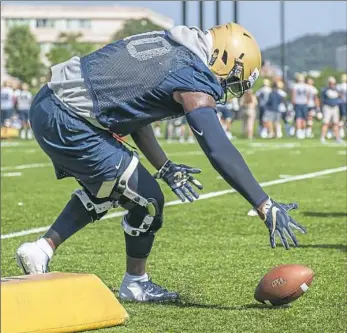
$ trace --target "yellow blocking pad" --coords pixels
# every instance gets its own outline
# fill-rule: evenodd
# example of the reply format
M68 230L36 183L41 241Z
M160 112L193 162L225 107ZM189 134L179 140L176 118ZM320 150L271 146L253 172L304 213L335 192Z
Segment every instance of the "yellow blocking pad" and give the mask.
M123 324L129 316L126 311L107 287L97 276L90 274L58 273L58 272L43 274L1 278L1 333L27 333L31 332L40 333L60 333L84 331Z
M3 127L1 127L1 133L0 135L1 139L13 138L17 138L19 135L19 131L18 129Z

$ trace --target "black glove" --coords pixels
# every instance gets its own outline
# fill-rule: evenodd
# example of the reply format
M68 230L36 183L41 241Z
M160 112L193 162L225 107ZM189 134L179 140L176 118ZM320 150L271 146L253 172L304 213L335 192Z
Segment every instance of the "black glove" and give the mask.
M169 185L172 190L184 203L187 198L191 202L199 198L198 194L193 188L190 183L196 186L199 190L203 189L202 184L193 177L192 174L197 174L202 173L200 169L190 167L186 165L180 164L176 164L169 160L168 160L154 176L157 179L162 179Z
M306 229L289 216L288 212L293 209L297 209L299 204L295 203L285 204L276 202L269 199L263 206L260 212L260 215L263 219L266 225L269 230L270 242L271 247L274 248L276 247L275 239L276 233L280 238L281 242L286 249L290 249L286 236L293 242L295 248L299 245L295 235L291 229L291 228L295 228L305 235Z

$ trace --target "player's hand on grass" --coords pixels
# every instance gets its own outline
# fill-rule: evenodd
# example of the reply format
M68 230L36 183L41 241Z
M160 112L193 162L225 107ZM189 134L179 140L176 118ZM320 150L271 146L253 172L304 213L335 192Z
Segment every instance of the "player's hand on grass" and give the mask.
M298 242L292 228L299 230L301 233L306 234L306 229L292 218L288 213L290 210L298 208L298 203L293 203L287 204L276 202L270 199L266 201L259 210L260 217L264 220L265 224L269 230L270 242L271 247L274 248L276 247L276 235L279 237L283 245L286 249L290 248L288 241L289 238L295 246L293 247L298 247Z
M161 169L153 176L158 179L163 179L170 187L175 194L184 202L189 199L190 203L199 198L199 195L192 186L191 183L200 190L204 188L201 183L192 176L192 175L201 173L201 169L193 168L183 164L176 164L169 160L168 159Z

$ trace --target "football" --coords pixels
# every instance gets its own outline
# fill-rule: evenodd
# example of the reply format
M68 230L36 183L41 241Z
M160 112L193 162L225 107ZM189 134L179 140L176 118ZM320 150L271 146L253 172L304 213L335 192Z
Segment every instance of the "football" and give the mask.
M312 282L314 275L314 273L311 268L303 265L293 264L286 265L282 265L274 267L266 274L263 277L258 284L255 291L254 296L256 300L264 304L277 306L290 303L302 296L309 288Z

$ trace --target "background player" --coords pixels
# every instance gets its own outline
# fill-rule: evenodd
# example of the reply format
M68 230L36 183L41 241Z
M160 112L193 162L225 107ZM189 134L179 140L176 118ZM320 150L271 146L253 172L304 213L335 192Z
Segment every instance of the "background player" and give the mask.
M265 78L263 81L263 86L259 89L257 90L256 94L257 100L258 98L259 114L259 130L260 136L265 139L268 135L267 129L264 126L264 124L263 117L266 110L266 106L268 99L269 96L272 90L271 87L270 80Z
M340 94L336 86L336 79L332 76L328 78L328 83L327 87L323 88L321 94L321 101L323 116L323 122L321 130L321 142L325 144L325 140L329 124L332 123L333 129L337 143L341 143L343 142L340 137L339 130L339 105L341 102Z
M296 78L296 82L293 86L292 93L292 103L294 107L295 115L296 131L296 135L298 139L304 139L306 135L305 131L306 129L307 114L308 108L309 91L307 86L304 81L304 77L302 74L298 74Z
M315 116L319 111L320 113L320 105L317 88L314 85L314 81L311 77L306 79L306 83L308 86L309 90L308 107L307 122L306 133L306 137L311 138L314 136L312 132L313 122L313 120Z
M32 100L32 95L30 91L29 90L29 85L26 83L22 83L21 88L22 89L18 91L16 95L16 109L22 124L22 128L20 132L20 135L21 139L32 139L33 137L32 131L30 130L29 125L29 111L31 106Z
M340 84L337 85L337 89L340 95L341 101L339 105L340 114L340 118L339 129L340 138L344 138L345 136L345 132L344 128L346 124L347 110L347 74L342 74L341 76L341 80Z
M11 119L12 116L14 111L15 99L14 92L11 84L9 81L5 81L3 85L2 87L1 85L1 126L5 125L5 121Z

